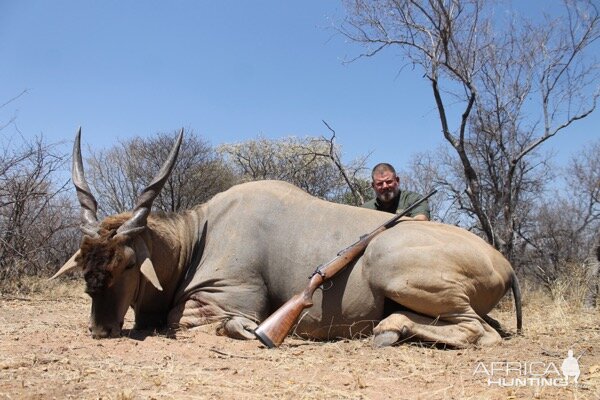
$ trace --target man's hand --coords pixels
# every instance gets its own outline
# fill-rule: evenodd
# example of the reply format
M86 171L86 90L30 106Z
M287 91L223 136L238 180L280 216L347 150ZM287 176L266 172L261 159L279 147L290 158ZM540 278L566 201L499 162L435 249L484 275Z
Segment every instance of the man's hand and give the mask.
M404 216L399 219L402 221L429 221L429 220L426 215L421 214L419 214L414 217Z

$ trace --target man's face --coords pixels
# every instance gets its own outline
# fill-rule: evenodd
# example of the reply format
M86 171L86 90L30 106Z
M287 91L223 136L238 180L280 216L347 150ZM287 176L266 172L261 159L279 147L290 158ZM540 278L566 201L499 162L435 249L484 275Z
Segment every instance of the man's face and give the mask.
M383 171L385 172L376 173L373 178L372 186L375 192L378 199L383 202L389 202L398 194L399 190L399 178L395 174L390 171Z

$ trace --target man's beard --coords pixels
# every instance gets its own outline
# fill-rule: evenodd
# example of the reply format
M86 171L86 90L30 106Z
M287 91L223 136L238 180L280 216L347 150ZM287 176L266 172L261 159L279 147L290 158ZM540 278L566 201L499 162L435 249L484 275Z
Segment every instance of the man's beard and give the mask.
M378 199L383 202L386 203L392 201L397 194L398 194L399 190L389 190L389 191L379 194Z

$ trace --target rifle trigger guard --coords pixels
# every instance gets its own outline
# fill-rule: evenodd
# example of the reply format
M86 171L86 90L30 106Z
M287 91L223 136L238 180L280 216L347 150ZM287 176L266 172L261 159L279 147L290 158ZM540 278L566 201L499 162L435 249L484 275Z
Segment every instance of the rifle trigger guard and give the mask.
M320 269L322 266L323 265L319 265L314 272L310 275L308 279L312 279L313 276L317 274L321 276L324 279L322 280L326 280L327 277L326 276Z
M318 274L322 277L323 281L319 288L324 291L329 289L333 286L333 282L329 281L328 280L329 285L325 289L324 284L327 279L327 277L325 273L321 271L321 267L324 265L319 265L309 278L311 280L313 276Z

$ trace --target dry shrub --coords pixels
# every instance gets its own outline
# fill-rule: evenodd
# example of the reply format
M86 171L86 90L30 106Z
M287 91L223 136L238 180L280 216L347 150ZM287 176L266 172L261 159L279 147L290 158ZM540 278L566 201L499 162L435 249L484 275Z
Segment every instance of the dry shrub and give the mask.
M580 264L570 264L561 277L548 284L540 285L527 280L521 280L523 311L523 323L524 335L530 340L536 340L547 335L556 336L564 335L573 336L574 327L587 327L590 323L590 314L584 311L584 300L587 284L585 271ZM495 310L493 314L499 314L499 320L509 328L515 323L511 320L514 313L514 307L511 296L506 296Z
M560 278L548 284L541 284L532 280L522 278L520 282L522 297L523 319L523 329L526 337L533 338L548 334L557 334L557 330L567 329L564 334L569 334L568 327L581 326L587 326L591 314L584 312L584 299L587 288L587 281L586 272L580 264L570 264L568 269L565 268ZM491 313L491 316L499 320L503 328L512 333L516 332L514 299L509 291Z
M586 269L580 264L572 263L566 265L561 274L557 279L540 285L527 280L521 283L523 301L523 305L533 308L542 308L552 306L579 312L582 308L584 303L584 299L587 292L590 278L586 274Z
M585 296L590 284L590 278L587 274L585 265L578 263L566 263L562 269L561 273L558 278L553 281L546 284L547 291L553 302L557 305L567 305L580 309L584 303Z
M63 279L52 280L35 276L20 276L9 279L6 279L0 282L0 297L9 296L7 297L29 296L38 298L53 299L51 300L74 297L79 297L84 295L83 284L82 280L78 279Z

